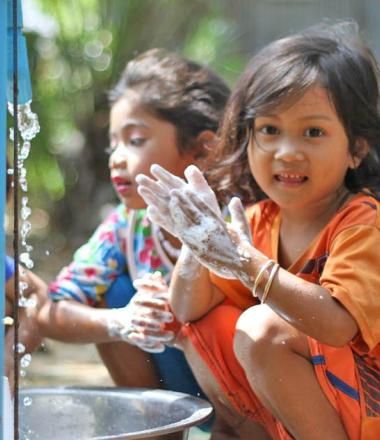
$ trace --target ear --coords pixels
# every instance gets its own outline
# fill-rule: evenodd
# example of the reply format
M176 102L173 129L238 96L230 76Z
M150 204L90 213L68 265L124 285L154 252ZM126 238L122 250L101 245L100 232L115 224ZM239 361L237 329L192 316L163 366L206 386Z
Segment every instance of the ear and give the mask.
M355 150L351 155L351 159L349 167L352 169L355 169L359 167L362 161L367 155L370 149L369 145L366 139L360 137L356 139L355 146Z
M207 165L208 160L211 156L210 154L216 145L217 138L216 137L216 133L211 130L205 130L200 132L194 141L193 158L196 165L202 169Z

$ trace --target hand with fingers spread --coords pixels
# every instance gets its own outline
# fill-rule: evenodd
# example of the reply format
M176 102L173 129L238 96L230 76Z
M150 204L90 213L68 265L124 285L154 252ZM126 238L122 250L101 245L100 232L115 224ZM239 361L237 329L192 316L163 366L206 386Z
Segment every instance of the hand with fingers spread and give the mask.
M216 213L199 197L193 192L187 190L183 191L172 190L169 208L174 225L180 239L204 266L224 278L238 278L250 288L253 284L245 268L250 260L252 247L250 243L249 234L244 214L244 210L239 199L235 198L230 206L232 222L228 224L224 221L221 215Z
M151 220L159 225L173 235L180 237L175 228L169 209L169 203L171 199L171 191L176 190L180 192L188 191L194 193L216 213L220 214L220 209L216 198L200 170L194 165L189 166L185 171L186 181L170 173L166 170L158 165L151 166L151 172L156 180L141 174L135 179L139 185L138 190L139 194L143 197L148 206L148 215Z
M159 224L181 240L204 266L225 278L238 278L251 288L252 283L244 268L250 257L251 243L249 228L245 218L244 209L239 199L234 197L229 205L232 221L229 225L223 219L215 195L200 171L193 165L184 170L187 182L171 174L155 164L151 169L152 175L157 179L156 181L146 176L138 176L139 192L148 205L148 210L151 220Z
M175 337L174 333L163 328L165 323L169 323L173 321L173 315L168 309L168 287L162 276L158 272L153 274L148 274L141 279L135 281L133 285L137 288L137 292L127 306L123 308L111 310L112 314L109 320L108 324L110 331L114 335L118 336L123 340L137 346L145 351L153 353L159 353L165 351L165 345L173 341Z

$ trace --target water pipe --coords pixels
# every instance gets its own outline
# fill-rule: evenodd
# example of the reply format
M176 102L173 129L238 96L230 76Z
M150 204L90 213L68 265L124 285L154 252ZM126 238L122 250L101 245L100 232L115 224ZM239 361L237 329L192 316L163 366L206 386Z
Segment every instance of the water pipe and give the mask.
M5 189L6 185L6 127L7 99L5 86L7 83L7 53L6 49L7 43L7 5L6 0L0 0L0 90L0 132L1 136L0 143L0 208L0 219L4 220L6 197L6 193ZM0 438L3 440L3 386L4 366L4 326L1 320L0 328L0 409L1 415ZM0 260L0 283L1 287L0 302L0 315L1 319L4 317L5 281L5 259L3 256ZM5 256L5 234L4 227L0 227L0 255Z
M25 36L22 34L23 24L21 0L17 0L17 75L18 85L17 102L19 106L26 103L32 99L30 74L27 53L27 49ZM14 71L14 39L13 12L15 0L7 0L7 13L8 17L7 30L7 61L8 70L7 93L7 101L13 103L14 99L13 85Z
M26 44L25 38L22 34L22 13L21 0L0 0L0 137L0 218L4 222L6 202L6 169L7 139L7 102L14 102L18 105L23 104L31 100L31 86ZM3 318L5 313L5 255L6 251L5 244L5 233L3 225L0 229L0 251L3 256L0 260L0 284L2 287L0 298L0 317ZM0 331L0 440L3 440L4 424L3 397L4 355L4 326L1 321ZM18 88L17 86L16 97L14 90L14 79L16 75ZM16 50L16 55L17 67L15 70L14 56ZM17 19L14 21L14 12L17 11ZM16 49L14 43L17 40L17 47Z

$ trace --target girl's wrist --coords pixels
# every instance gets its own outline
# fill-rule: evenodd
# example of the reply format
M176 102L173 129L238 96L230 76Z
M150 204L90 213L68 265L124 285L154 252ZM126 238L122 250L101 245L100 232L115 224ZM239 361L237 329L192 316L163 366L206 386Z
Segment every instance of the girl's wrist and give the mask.
M271 259L266 258L266 260L261 262L256 268L255 273L251 275L254 279L253 286L251 290L253 297L258 298L263 304L267 300L271 287L276 276L281 266L275 261Z
M271 268L275 262L264 255L250 244L244 247L243 255L241 259L243 268L242 272L239 277L239 278L251 291L254 297L258 297L263 293L262 288L270 275Z

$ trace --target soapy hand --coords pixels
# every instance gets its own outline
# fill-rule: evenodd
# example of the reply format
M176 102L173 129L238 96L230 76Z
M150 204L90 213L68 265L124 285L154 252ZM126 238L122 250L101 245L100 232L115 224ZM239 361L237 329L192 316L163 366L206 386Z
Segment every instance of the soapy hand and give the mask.
M151 220L179 238L205 267L225 278L238 278L248 286L252 288L252 283L244 268L249 259L252 248L249 229L241 201L237 198L232 199L229 205L232 222L228 225L223 219L215 195L199 170L193 165L184 170L187 182L171 174L155 164L151 169L152 175L157 179L156 181L146 176L139 176L137 180L139 184L139 193L144 199L148 205L148 214Z
M139 347L142 350L153 353L159 353L165 351L165 345L170 343L174 340L175 336L173 332L164 329L164 325L173 321L173 315L168 309L168 302L169 298L168 287L161 274L157 273L149 274L133 283L137 291L128 305L122 308L111 310L112 314L108 322L110 334Z
M138 191L148 205L147 213L150 220L166 230L173 235L180 238L172 220L169 208L169 202L171 198L171 191L175 189L181 192L187 189L195 193L216 213L220 214L220 209L216 198L200 170L195 165L190 165L185 171L186 181L170 173L166 170L158 165L152 165L151 172L156 180L144 175L137 176L136 180L138 184Z
M243 208L239 199L234 198L229 205L232 220L230 224L226 223L220 214L216 213L193 192L187 189L181 192L175 190L171 191L171 196L169 207L174 226L181 240L197 258L199 262L213 272L224 278L234 278L239 279L250 288L253 284L246 270L247 264L250 260L252 246L250 242L249 230L246 222Z

